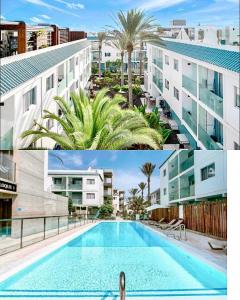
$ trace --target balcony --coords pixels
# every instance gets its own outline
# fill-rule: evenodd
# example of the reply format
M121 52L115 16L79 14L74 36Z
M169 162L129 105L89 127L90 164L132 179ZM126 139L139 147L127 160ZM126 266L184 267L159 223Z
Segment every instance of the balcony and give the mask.
M185 171L186 170L190 168L194 165L194 151L190 150L191 151L185 150L183 151L181 151L179 155L180 165L180 173Z
M185 121L195 134L197 134L197 120L194 118L192 113L191 112L187 110L183 107L182 110L182 117L184 121Z
M192 168L191 170L180 177L180 198L186 198L191 197L195 195L195 182L194 171Z
M198 128L198 137L199 139L208 150L222 150L222 145L219 143L215 142L207 132L199 125Z
M72 192L74 193L69 193L69 197L72 201L73 205L77 205L77 206L82 204L82 193L76 193Z
M13 149L13 127L12 127L1 137L0 135L0 150L9 150Z
M217 114L221 117L223 117L223 98L222 98L217 95L212 91L204 87L203 85L199 84L199 97L200 101L201 101L210 108Z
M153 58L152 63L159 67L159 68L163 69L163 60L159 58Z
M66 184L62 184L64 183L60 184L52 184L51 189L52 191L59 190L66 190Z
M195 185L191 185L187 187L181 187L180 190L180 198L186 198L191 197L195 195Z
M68 186L68 190L82 190L82 184L81 183L77 184L71 184L71 182Z
M8 154L2 152L1 154L0 152L0 178L15 182L14 181L16 180L16 165L11 158L11 156L7 155Z
M197 96L197 82L193 80L187 76L183 75L182 78L182 86L193 95L196 96Z
M178 200L179 198L179 186L178 188L179 181L177 177L176 179L169 183L169 201L171 201Z
M163 80L159 78L155 75L153 75L153 81L157 86L159 88L162 93L163 91Z
M169 176L169 180L177 176L179 172L178 171L178 156L175 157L175 158L171 160L168 164Z

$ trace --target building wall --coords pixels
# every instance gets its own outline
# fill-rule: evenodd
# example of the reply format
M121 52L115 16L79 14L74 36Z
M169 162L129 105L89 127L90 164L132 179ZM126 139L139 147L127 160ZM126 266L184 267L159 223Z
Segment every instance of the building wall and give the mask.
M91 73L90 60L90 47L86 47L86 48L44 72L21 85L0 97L4 105L1 109L3 118L0 136L3 138L13 127L13 148L16 149L28 147L31 143L31 136L23 140L20 137L21 133L33 126L33 120L40 120L44 109L46 109L54 113L58 113L58 108L55 102L51 100L57 95L63 97L67 100L69 99L71 91L76 91L80 88L84 89L86 86ZM67 79L67 83L65 88L61 90L58 89L58 78L59 66L64 65L65 74L66 78L69 68L69 62L72 57L74 60L74 77ZM30 106L28 111L24 111L23 95L36 86L36 104ZM29 57L39 53L44 53L49 51L49 49L43 49L41 50L24 54L24 56L15 58L13 57L5 58L3 63L6 64L15 61L15 60ZM36 143L36 147L53 147L54 143L46 138ZM50 75L54 75L54 87L48 91L46 91L46 80ZM53 123L52 131L59 132L59 129L56 122ZM64 47L64 44L55 47ZM76 63L76 59L78 59L78 66ZM80 42L72 42L76 44ZM46 126L46 120L44 124Z

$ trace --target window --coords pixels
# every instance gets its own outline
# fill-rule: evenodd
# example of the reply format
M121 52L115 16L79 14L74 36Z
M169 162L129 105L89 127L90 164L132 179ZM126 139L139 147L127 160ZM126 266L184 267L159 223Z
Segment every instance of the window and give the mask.
M111 53L109 52L105 52L105 57L110 57L111 55Z
M163 171L163 175L165 178L166 174L166 169L164 169Z
M179 63L177 59L174 59L174 68L177 72L179 69Z
M169 90L169 82L166 78L165 81L165 88Z
M209 166L203 168L202 170L201 168L201 181L207 180L207 179L215 176L215 163L214 163L210 165L207 165Z
M54 184L59 185L57 184L62 184L62 178L54 178L53 180Z
M87 193L86 198L89 199L95 199L95 194L93 193Z
M81 178L73 178L72 180L72 184L77 185L81 185L81 180L82 182Z
M165 55L165 64L168 65L169 65L169 56Z
M165 187L163 191L164 195L168 194L167 193L167 189Z
M240 145L238 143L234 142L234 150L240 150Z
M54 75L53 74L46 79L46 91L47 91L53 88L54 86Z
M24 112L28 111L31 104L32 105L36 104L36 88L34 88L32 89L23 95L24 107Z
M235 107L236 107L240 108L240 95L237 87L235 85L234 87L234 103Z
M47 119L46 126L48 129L49 131L54 125L54 120L52 119Z
M95 179L87 179L87 184L91 185L95 184Z
M174 96L178 101L179 99L179 90L174 87Z

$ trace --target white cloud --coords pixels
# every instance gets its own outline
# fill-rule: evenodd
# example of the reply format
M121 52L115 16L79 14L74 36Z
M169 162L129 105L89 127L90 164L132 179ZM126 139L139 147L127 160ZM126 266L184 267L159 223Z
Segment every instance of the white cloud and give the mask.
M113 151L111 152L110 161L116 161L117 157L118 157L116 151Z
M150 1L145 1L141 6L141 8L146 10L155 9L161 9L166 8L177 5L178 4L188 1L189 0L148 0Z
M80 3L74 3L72 2L70 3L66 1L62 0L53 0L55 1L66 5L68 8L73 9L84 9L84 5Z
M91 167L95 167L97 164L97 158L94 158L94 159L90 161L89 166Z
M5 20L6 19L2 14L0 17L0 20Z
M44 14L39 16L41 16L41 17L47 20L50 20L52 18L49 16Z
M49 4L42 0L25 0L26 2L37 5L45 7L51 10L55 10L59 12L67 14L72 16L79 17L80 17L80 16L69 11L65 9L63 9L51 4Z
M138 184L141 182L145 182L147 181L145 176L144 176L140 170L139 171L133 170L118 170L114 171L114 187L125 190L126 192L127 198L129 194L129 190L133 188L138 188ZM151 178L151 191L153 191L157 189L160 185L159 176L154 174ZM146 187L144 194L145 196L147 193L147 189Z
M43 22L43 20L39 18L35 17L31 17L30 20L35 23L39 23Z
M82 167L83 163L83 161L81 155L77 152L67 151L51 151L53 152L49 152L49 158L51 158L51 164L52 168L54 167L60 169L62 168L67 169L74 166L75 169L79 167L79 168ZM62 164L57 158L53 160L52 157L56 156L60 158L63 162ZM50 154L53 153L53 155Z

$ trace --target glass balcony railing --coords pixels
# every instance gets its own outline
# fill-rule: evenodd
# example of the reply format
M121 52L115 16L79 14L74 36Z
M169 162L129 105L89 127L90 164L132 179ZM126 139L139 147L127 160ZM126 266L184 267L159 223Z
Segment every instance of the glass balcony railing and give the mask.
M69 184L68 187L69 190L82 190L82 184L80 183L76 183L78 184Z
M180 173L185 171L186 170L190 168L194 165L194 154L193 150L186 150L181 152L180 152L179 156L180 162Z
M210 90L204 87L200 84L199 87L199 99L210 108L217 114L221 117L223 117L223 99L217 95L215 94Z
M198 137L199 139L208 150L222 150L222 147L220 143L216 143L206 131L199 125L198 128Z
M180 198L184 198L191 197L195 195L195 185L191 185L186 187L181 187L180 190Z
M66 184L62 183L63 184L58 183L60 184L55 183L57 184L53 184L52 186L52 190L66 190Z
M183 107L182 110L182 117L184 121L185 121L195 134L197 133L197 121L193 116L191 112L187 110Z
M58 81L58 94L62 93L62 92L66 87L66 78L59 78Z
M171 201L178 200L179 198L179 194L178 179L177 179L173 180L173 181L169 183L169 200Z
M159 58L153 58L152 62L154 62L152 63L156 65L160 68L163 69L163 60Z
M153 81L157 86L159 88L162 93L163 91L163 83L162 79L158 78L154 75L153 76Z
M197 82L188 77L184 75L182 77L182 86L192 94L195 96L197 96Z
M169 176L169 180L173 178L178 175L179 171L178 173L178 156L177 156L171 160L168 164Z
M0 138L0 150L12 150L13 148L13 127L12 127L1 137Z

